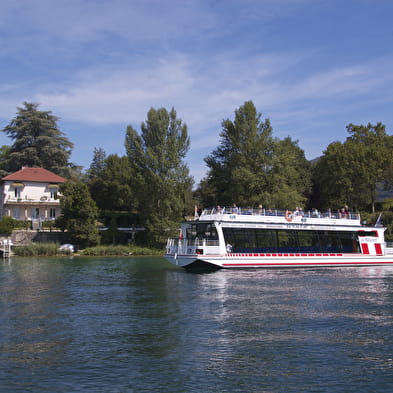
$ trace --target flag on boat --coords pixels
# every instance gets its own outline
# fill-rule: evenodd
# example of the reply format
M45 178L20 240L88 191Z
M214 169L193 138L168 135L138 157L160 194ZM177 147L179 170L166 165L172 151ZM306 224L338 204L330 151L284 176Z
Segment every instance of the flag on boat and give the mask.
M375 224L375 227L379 227L383 226L382 220L381 217L382 213L380 213L377 220Z

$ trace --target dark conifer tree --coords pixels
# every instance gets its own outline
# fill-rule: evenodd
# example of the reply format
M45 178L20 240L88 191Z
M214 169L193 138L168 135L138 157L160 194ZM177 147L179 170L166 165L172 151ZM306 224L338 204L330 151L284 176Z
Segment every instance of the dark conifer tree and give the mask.
M67 177L72 166L69 161L73 145L57 127L58 118L50 113L52 111L39 111L37 103L32 103L24 102L24 107L19 108L16 116L3 130L13 141L2 165L6 171L11 172L19 170L22 166L37 167L42 167L55 173Z

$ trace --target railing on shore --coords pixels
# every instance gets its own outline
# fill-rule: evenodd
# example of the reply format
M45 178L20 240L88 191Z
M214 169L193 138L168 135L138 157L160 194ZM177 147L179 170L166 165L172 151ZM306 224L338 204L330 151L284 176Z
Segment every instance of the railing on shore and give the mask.
M12 243L11 239L3 239L1 243L0 254L2 258L10 258L11 256L13 243Z
M241 215L248 215L271 216L284 217L289 215L292 217L301 216L299 217L316 218L348 219L356 220L360 220L360 214L347 211L334 211L330 210L323 212L319 212L317 209L305 211L301 210L292 210L294 211L287 210L256 208L228 207L222 207L218 206L213 208L207 208L203 210L200 217L207 215L232 214Z

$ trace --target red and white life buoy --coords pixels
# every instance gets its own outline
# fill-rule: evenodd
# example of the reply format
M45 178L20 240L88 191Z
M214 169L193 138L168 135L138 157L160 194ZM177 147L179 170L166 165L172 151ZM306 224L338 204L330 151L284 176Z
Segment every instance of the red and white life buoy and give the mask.
M285 214L285 219L289 222L291 222L293 219L293 215L292 211L287 210Z

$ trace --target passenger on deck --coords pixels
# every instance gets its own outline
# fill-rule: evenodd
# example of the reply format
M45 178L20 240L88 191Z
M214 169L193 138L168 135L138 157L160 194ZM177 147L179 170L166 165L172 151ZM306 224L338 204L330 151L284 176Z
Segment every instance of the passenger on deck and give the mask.
M345 218L345 219L349 218L349 211L348 206L345 206L345 207L341 209L340 216L341 218Z
M216 211L215 213L217 214L221 214L222 212L222 210L219 204L218 206L217 204Z
M234 214L238 214L239 212L239 210L235 203L234 202L232 209L232 213Z
M319 211L315 208L313 208L312 212L312 216L315 217L321 218L320 217Z
M260 215L264 215L264 210L262 205L259 205L258 208L258 214Z

